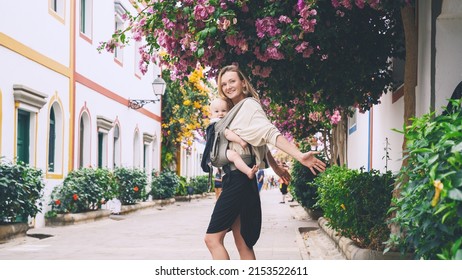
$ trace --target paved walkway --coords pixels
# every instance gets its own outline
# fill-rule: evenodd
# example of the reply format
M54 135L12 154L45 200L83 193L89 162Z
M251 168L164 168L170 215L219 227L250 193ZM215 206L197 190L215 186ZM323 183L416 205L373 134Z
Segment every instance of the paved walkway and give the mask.
M215 202L214 196L207 197L186 202L176 202L170 205L142 210L127 215L113 216L109 219L83 224L58 227L49 227L29 230L27 237L19 238L0 245L0 259L19 260L95 260L99 259L114 260L200 260L212 259L203 241L204 234ZM255 247L257 259L266 260L336 259L343 259L333 242L319 230L317 222L309 218L303 208L295 203L280 204L281 195L278 189L261 191L263 219L262 234ZM225 244L232 260L239 258L233 242L232 234L228 233L225 239ZM307 227L314 230L306 231Z

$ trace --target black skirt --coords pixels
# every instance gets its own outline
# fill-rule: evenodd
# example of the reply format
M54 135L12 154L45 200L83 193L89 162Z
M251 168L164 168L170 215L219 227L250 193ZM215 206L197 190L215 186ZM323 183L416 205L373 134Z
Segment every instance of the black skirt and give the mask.
M207 231L207 233L216 233L225 230L230 230L237 217L240 216L241 224L240 232L247 246L251 249L255 244L260 236L262 219L261 212L261 206L256 179L250 179L244 174L238 170L234 170L227 174L223 178L223 185L222 192L215 205Z

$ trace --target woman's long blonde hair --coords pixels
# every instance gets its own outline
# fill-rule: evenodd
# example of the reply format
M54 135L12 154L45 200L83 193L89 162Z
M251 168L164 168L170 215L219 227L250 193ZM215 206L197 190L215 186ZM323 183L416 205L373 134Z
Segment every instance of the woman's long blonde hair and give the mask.
M217 82L218 92L219 96L223 98L228 101L228 104L231 105L230 108L233 106L231 100L227 98L225 94L224 94L221 86L221 82L223 74L227 72L236 72L241 80L244 84L245 88L244 94L248 97L252 97L258 100L259 100L259 98L258 94L247 78L239 68L235 65L228 65L223 67L220 71L218 75Z

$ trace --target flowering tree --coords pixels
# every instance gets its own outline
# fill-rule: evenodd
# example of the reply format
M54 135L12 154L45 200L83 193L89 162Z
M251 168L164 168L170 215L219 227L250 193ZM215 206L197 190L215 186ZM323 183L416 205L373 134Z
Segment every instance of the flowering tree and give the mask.
M111 40L101 46L109 50L132 39L146 41L145 47L141 49L142 54L141 69L147 69L147 64L152 62L171 71L170 76L172 81L186 77L199 63L210 68L209 77L213 77L223 65L237 63L251 78L263 97L270 97L276 103L285 107L295 100L317 99L333 115L336 109L343 115L342 126L346 125L346 113L351 105L367 111L391 85L390 57L394 55L400 41L401 35L399 10L394 8L380 9L379 0L353 0L292 0L286 1L264 0L260 1L240 0L181 0L145 1L137 0L139 13L127 16L128 28L115 33ZM307 107L298 106L294 107L300 116L307 111ZM305 130L313 125L307 121L303 124Z
M204 76L204 72L201 67L197 67L185 80L171 80L168 75L162 75L166 77L166 81L169 85L163 98L162 115L163 120L162 125L162 168L171 169L176 159L175 155L181 144L190 148L194 140L196 133L202 133L208 123L208 102L210 90L210 86Z
M342 1L343 6L336 1L324 0L259 1L239 0L166 0L146 2L137 15L126 15L129 22L127 30L116 32L111 40L103 44L108 49L127 43L130 39L137 40L145 39L147 43L142 52L153 56L144 56L140 67L145 69L147 63L153 62L172 70L172 80L186 76L195 68L197 63L211 68L210 75L214 74L225 64L237 63L243 70L251 75L253 83L264 93L272 96L275 101L279 99L307 98L307 92L317 92L322 88L320 99L333 108L356 105L366 109L376 102L391 81L388 58L393 49L397 33L395 15L384 10L374 9L379 1L356 0L356 5L348 5L349 1ZM159 50L164 50L167 55L159 55Z
M340 152L335 140L337 128L345 117L341 115L341 111L337 109L330 111L325 104L319 102L316 93L314 99L307 99L301 100L298 98L291 100L283 106L274 102L269 98L262 99L262 104L268 116L285 137L292 141L299 143L307 142L312 146L322 146L326 159L333 164ZM323 137L317 138L314 136L320 132ZM345 163L341 160L341 164ZM306 110L299 110L303 108Z

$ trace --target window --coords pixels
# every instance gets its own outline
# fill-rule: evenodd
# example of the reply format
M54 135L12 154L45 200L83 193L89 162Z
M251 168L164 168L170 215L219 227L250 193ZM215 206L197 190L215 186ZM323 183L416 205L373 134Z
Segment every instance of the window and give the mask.
M357 114L358 110L356 109L354 112L353 116L349 117L348 118L348 133L351 134L356 131L357 127Z
M115 59L119 61L119 62L123 62L123 48L121 47L116 47L114 50L114 55ZM123 23L121 19L119 19L116 15L115 24L115 31L123 29Z
M115 168L120 167L120 160L121 162L120 153L120 138L119 125L115 125L113 133L113 141L114 145L113 150L113 167Z
M150 149L152 141L153 143L154 136L150 134L146 133L143 133L143 166L146 171L147 171L151 169L149 165L150 165L150 154L151 156Z
M62 19L64 18L65 4L65 0L49 0L49 6L51 11L52 11Z
M37 146L35 135L37 135L37 114L46 102L47 95L22 85L14 84L13 87L13 92L14 100L17 105L16 122L17 127L15 138L16 142L15 147L16 148L15 153L16 160L35 164L36 154L36 144Z
M80 32L91 38L92 30L92 0L80 0Z
M104 149L104 134L100 132L98 132L98 167L101 168L103 167Z
M63 124L63 116L61 107L58 102L53 102L50 108L49 116L48 133L47 165L47 169L48 173L58 173L62 174L63 150L64 143L63 142L64 137L63 134L64 129Z
M119 1L115 1L114 6L115 12L115 16L114 25L115 31L124 29L124 24L123 15L126 14L126 10L123 6ZM123 48L119 47L116 47L114 51L114 56L116 60L117 61L121 63L123 62Z
M48 143L48 171L50 172L54 172L55 170L55 159L56 139L56 123L54 110L52 107L50 111L49 128L49 133L48 138L49 136Z
M98 141L98 167L101 168L105 168L108 166L107 159L107 149L108 145L107 144L108 134L110 130L111 130L113 125L113 121L106 118L102 116L97 116Z
M81 116L79 124L79 168L89 167L90 163L90 136L91 138L90 131L90 119L88 113L84 112Z
M148 155L149 151L149 145L145 144L144 143L143 159L143 168L146 170L148 170L148 166L147 165L149 161L149 153Z
M17 133L17 160L25 163L30 163L30 113L26 111L19 109L18 114L17 126L18 124Z
M137 130L135 133L133 144L133 167L138 168L140 167L140 144L141 146L139 133Z
M83 118L82 117L80 121L79 134L79 166L80 168L84 167L84 152L85 146L84 148L85 131L85 127Z

